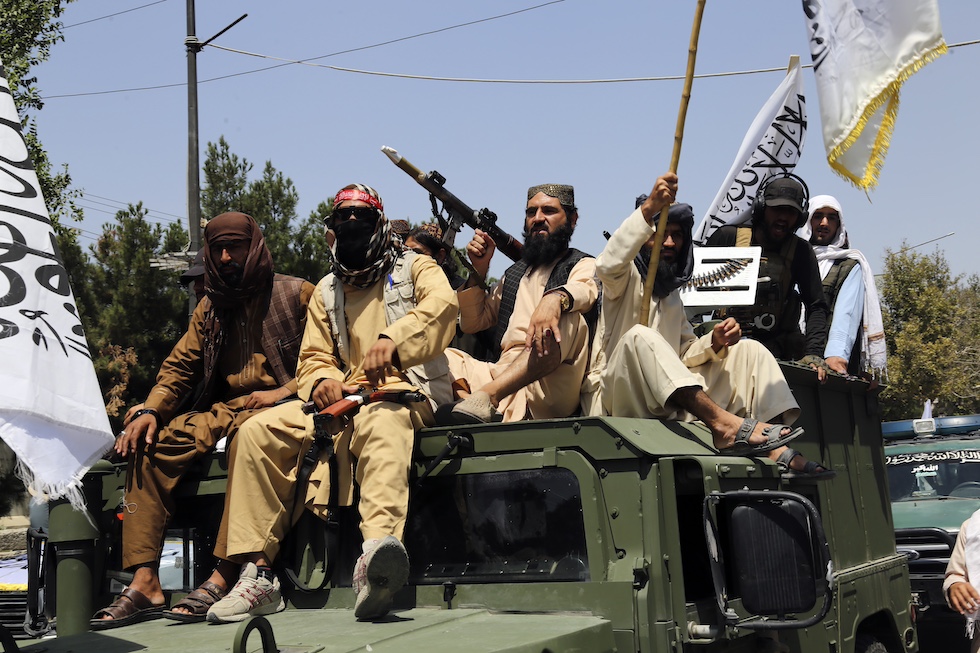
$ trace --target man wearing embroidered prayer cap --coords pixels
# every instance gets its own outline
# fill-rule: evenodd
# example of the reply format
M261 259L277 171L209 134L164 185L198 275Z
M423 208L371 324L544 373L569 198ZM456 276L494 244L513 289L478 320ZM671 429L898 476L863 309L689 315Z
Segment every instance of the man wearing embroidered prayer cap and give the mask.
M176 506L171 492L197 457L211 451L222 437L231 438L247 419L297 392L295 373L308 302L315 286L298 278L274 274L273 261L257 222L243 213L223 213L210 221L204 231L204 281L206 297L196 306L187 331L160 368L157 381L140 409L127 416L126 426L114 445L118 455L130 456L124 504L122 565L134 572L133 582L112 605L97 612L90 625L94 629L111 628L162 616L165 602L158 571L165 530ZM212 578L166 614L182 620L202 620L207 607L226 592L237 576L237 567L219 566ZM188 413L177 414L185 400L201 387L201 393Z
M761 343L741 339L741 328L733 318L727 318L702 337L696 337L684 311L679 289L691 279L694 266L692 239L694 212L689 204L671 204L648 315L638 316L661 209L676 197L677 176L670 172L657 179L650 195L638 198L636 209L615 231L596 261L597 275L603 286L603 300L589 375L582 388L584 414L703 422L711 432L713 444L724 455L767 455L781 466L785 478L829 478L835 474L784 445L804 432L790 427L801 411L773 355Z
M809 201L809 221L800 229L800 237L810 241L817 260L830 313L830 325L824 356L828 367L841 374L859 375L865 372L875 379L886 375L886 352L881 311L873 273L865 256L858 250L850 248L849 239L843 220L842 208L837 199L829 195L818 195Z
M460 326L464 332L473 333L494 327L492 362L479 361L461 351L452 349L446 351L459 401L441 407L437 413L439 423L470 423L566 417L577 411L579 391L587 367L590 332L597 316L596 303L599 291L595 278L595 258L568 246L578 218L572 185L545 184L531 187L527 192L522 259L506 270L501 281L488 292L475 285L473 275L457 293L460 306ZM465 249L477 273L485 278L496 246L492 239L479 229Z
M353 505L355 481L358 487L362 554L354 566L355 615L359 620L379 618L389 611L394 595L407 580L410 562L402 541L408 507L408 483L415 429L433 424L433 405L451 399L448 367L443 352L452 338L459 305L444 273L433 259L403 248L392 234L379 194L369 186L354 183L338 191L327 225L331 272L318 283L311 301L297 369L299 400L277 406L245 424L238 434L236 449L231 457L225 516L234 515L214 547L217 558L243 564L241 577L233 590L206 613L209 623L235 622L284 609L279 582L269 567L279 554L282 538L306 508L325 520L338 505ZM301 470L303 458L315 435L313 416L303 413L303 402L312 400L319 411L367 387L389 391L420 390L431 400L407 404L390 401L367 402L333 437L334 463L325 447L312 469Z

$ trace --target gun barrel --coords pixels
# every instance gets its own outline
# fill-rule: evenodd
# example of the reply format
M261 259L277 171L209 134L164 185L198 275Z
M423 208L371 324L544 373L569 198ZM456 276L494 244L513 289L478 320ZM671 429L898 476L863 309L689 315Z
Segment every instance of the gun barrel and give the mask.
M420 185L441 202L458 224L464 223L475 229L483 229L494 239L498 249L514 261L520 260L522 244L498 227L495 222L496 216L486 209L477 212L443 186L444 178L437 172L425 174L399 154L394 148L384 146L380 149L393 163L412 177ZM491 218L485 218L485 214Z

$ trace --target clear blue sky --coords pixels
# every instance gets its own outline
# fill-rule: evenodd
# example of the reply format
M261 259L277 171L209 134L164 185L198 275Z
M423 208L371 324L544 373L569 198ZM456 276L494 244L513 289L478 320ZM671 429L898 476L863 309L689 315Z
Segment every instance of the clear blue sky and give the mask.
M294 181L299 193L301 218L347 182L365 182L380 190L390 218L425 219L429 212L428 195L378 151L390 144L423 170L437 169L448 178L447 187L476 208L487 206L497 212L504 228L519 237L527 186L545 182L574 183L581 220L572 244L598 254L604 229L613 230L669 163L682 81L576 85L510 85L407 80L291 65L200 84L201 150L224 134L234 152L260 166L268 159ZM40 135L54 163L68 163L76 186L86 192L82 243L89 244L122 203L142 201L161 222L186 216L186 0L169 0L103 20L78 24L153 0L109 3L77 1L64 13L65 39L36 73L47 104L38 115ZM980 96L977 80L980 44L956 48L915 75L904 87L898 122L879 185L869 198L832 173L825 160L812 69L803 71L810 121L799 171L814 194L837 195L853 242L880 271L885 250L957 233L919 251L942 247L954 274L980 273L971 215L975 211L980 133L973 118ZM318 60L322 64L413 75L503 79L597 79L683 75L695 1L563 0L509 17ZM225 0L198 0L197 35L204 40L247 11L249 17L215 41L219 45L287 59L312 58L533 7L543 0L499 0L495 2L360 0L356 2ZM692 203L699 218L719 188L748 126L783 72L695 80L680 162L681 200ZM708 0L701 32L697 73L784 67L793 53L810 63L800 2L783 0ZM980 2L938 0L947 44L980 39ZM278 62L207 48L198 57L199 80L256 70ZM103 94L91 93L170 84L170 88ZM505 262L499 254L492 271L499 275ZM456 242L464 245L471 232L466 228Z

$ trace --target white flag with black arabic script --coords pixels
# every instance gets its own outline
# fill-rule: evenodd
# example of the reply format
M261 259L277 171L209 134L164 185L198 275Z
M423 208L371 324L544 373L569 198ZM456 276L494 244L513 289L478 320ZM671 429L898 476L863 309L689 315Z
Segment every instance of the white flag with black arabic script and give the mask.
M867 190L876 187L897 117L901 84L923 66L948 51L941 30L937 0L802 0L820 110L824 143L830 168L859 188Z
M80 482L83 475L114 441L94 368L81 325L66 270L57 251L55 236L23 135L7 79L0 62L0 268L0 394L0 436L17 455L19 473L34 494L68 498L76 506L81 505Z
M806 136L807 118L801 71L797 57L793 57L795 63L759 112L746 134L728 174L717 195L707 211L694 235L695 242L704 243L719 226L741 224L750 219L752 202L761 184L771 176L793 171L800 157Z

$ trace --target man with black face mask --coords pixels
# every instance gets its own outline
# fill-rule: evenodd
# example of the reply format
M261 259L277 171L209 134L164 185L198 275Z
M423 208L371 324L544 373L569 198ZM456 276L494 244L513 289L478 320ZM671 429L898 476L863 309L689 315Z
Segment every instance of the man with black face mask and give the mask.
M90 625L95 629L111 628L162 616L164 597L157 572L165 530L175 507L171 492L194 461L212 449L222 437L231 438L248 418L297 392L295 373L309 300L315 287L302 279L274 274L272 258L256 220L242 213L226 213L213 218L204 229L204 281L206 297L197 305L187 331L162 365L155 383L141 409L127 415L125 429L116 440L116 453L130 457L124 506L122 564L135 573L132 583L112 605L96 613ZM237 576L237 567L224 565L205 583L165 615L180 620L203 620L207 608L225 593ZM190 411L176 415L183 402L200 387L201 392Z
M715 326L711 333L697 339L685 314L678 289L690 280L693 270L692 234L694 215L689 204L671 204L649 315L638 316L660 210L675 198L678 177L669 172L658 179L652 191L614 233L596 262L597 275L603 286L603 302L590 374L583 388L583 413L703 422L711 431L713 444L722 454L741 455L767 454L784 468L787 479L803 474L829 476L833 474L785 445L803 432L769 420L781 419L791 424L801 412L773 356L756 341L740 341L740 327L732 317Z
M460 326L465 333L475 333L495 326L496 362L479 361L457 349L446 350L460 402L440 407L436 417L442 423L466 423L568 417L578 408L578 394L587 366L590 325L595 323L598 286L594 277L594 258L568 246L578 218L572 185L546 184L529 188L527 196L522 260L507 269L501 281L488 293L473 285L471 280L457 292L460 306ZM478 229L466 250L476 272L485 278L496 246L488 235Z
M338 191L326 226L332 270L320 281L311 301L297 371L299 398L323 409L360 390L371 388L388 391L421 390L431 400L406 405L391 400L366 404L334 434L335 464L330 464L327 450L323 450L304 487L296 487L302 459L314 438L314 421L298 400L275 407L247 423L238 434L236 450L229 458L229 487L225 516L234 515L216 544L215 555L221 560L242 564L242 574L234 588L208 611L207 620L213 623L235 622L284 609L279 582L270 567L279 553L283 537L305 507L324 520L339 505L352 505L357 483L362 552L353 569L356 619L377 619L389 611L393 596L407 580L410 562L402 541L408 507L408 484L415 429L433 425L433 405L451 399L449 372L443 352L452 338L459 305L444 273L434 260L403 248L393 237L380 196L372 187L354 183Z

